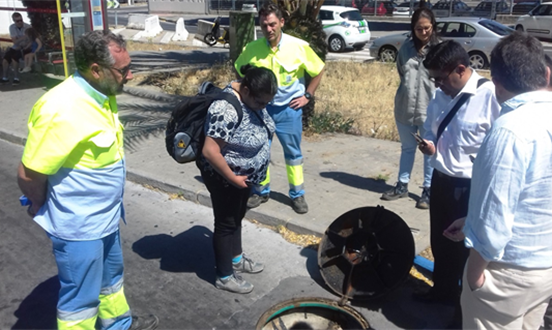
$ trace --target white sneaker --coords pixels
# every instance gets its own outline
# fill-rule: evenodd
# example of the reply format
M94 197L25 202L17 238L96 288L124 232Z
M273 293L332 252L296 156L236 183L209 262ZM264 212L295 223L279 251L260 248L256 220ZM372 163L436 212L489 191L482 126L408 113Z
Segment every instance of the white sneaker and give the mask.
M22 73L27 73L32 71L31 67L26 67L22 69L21 72Z

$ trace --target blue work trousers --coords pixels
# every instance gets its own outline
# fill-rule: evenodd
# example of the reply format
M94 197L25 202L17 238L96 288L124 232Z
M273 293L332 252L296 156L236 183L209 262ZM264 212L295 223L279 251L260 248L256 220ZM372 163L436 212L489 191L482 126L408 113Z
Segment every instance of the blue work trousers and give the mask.
M125 298L123 288L123 258L119 231L100 239L87 241L69 241L48 235L53 244L53 251L58 268L58 274L61 286L59 294L57 309L58 329L85 329L93 327L99 317L101 330L114 329L128 329L132 322L130 310Z
M266 109L268 113L275 122L276 130L275 132L283 148L289 187L289 197L293 199L304 195L303 158L301 150L302 130L302 109L293 109L288 106L272 106L268 105ZM267 179L257 186L253 187L253 192L257 194L264 195L269 194L270 190L270 172L267 170Z

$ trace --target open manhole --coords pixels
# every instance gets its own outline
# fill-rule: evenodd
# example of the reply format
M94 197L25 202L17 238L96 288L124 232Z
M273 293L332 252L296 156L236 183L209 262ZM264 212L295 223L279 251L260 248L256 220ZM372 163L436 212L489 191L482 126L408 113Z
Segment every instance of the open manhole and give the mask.
M257 324L256 330L326 329L330 330L345 329L370 329L369 322L357 311L345 303L349 300L364 300L382 297L396 288L406 279L413 264L415 250L414 241L409 227L398 215L380 206L354 209L338 217L326 230L318 249L318 265L325 283L342 299L334 300L322 298L296 298L275 305L262 315Z
M333 330L348 329L357 329L359 330L370 329L369 323L361 314L351 307L346 305L341 306L335 301L323 298L297 298L283 302L272 307L262 315L256 326L256 330L310 330L329 329Z

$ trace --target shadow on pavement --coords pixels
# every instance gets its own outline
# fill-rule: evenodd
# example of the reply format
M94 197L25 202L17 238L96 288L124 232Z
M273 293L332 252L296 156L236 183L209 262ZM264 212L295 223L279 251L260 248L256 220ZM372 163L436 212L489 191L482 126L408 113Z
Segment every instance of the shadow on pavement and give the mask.
M393 186L387 184L382 180L378 180L370 178L366 178L358 175L349 173L336 171L337 172L331 171L333 172L321 172L320 174L322 177L332 179L341 183L342 184L350 186L354 188L363 189L378 193L382 193L391 189Z
M215 283L214 255L212 244L212 238L213 234L211 230L202 226L194 226L188 230L173 237L167 234L162 234L143 237L132 245L132 250L145 259L160 259L160 269L169 272L177 272L196 273L197 276L209 283Z
M58 276L56 275L38 285L21 303L18 308L14 313L18 320L11 329L57 329L57 323L56 317L57 309L57 303L60 286Z
M59 79L53 78L43 74L35 73L29 73L25 74L19 74L20 82L18 85L12 85L12 78L10 75L10 83L0 84L0 92L13 92L13 91L29 89L44 88L44 90L48 90L54 87L63 81L64 77L59 76Z

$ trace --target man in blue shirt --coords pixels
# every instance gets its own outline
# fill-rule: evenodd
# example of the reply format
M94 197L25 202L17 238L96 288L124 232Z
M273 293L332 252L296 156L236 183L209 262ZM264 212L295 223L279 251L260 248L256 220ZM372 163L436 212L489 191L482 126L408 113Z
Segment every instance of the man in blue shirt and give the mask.
M444 235L459 242L465 236L465 246L471 249L464 274L462 297L463 326L468 329L538 329L542 322L552 292L552 93L546 90L550 77L541 43L533 37L516 32L500 41L491 53L491 73L496 90L496 96L502 107L501 116L496 120L484 141L474 162L469 207L467 218L458 220L445 231Z

